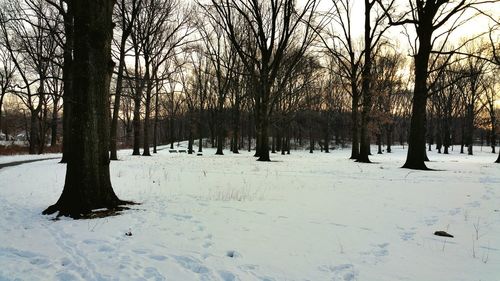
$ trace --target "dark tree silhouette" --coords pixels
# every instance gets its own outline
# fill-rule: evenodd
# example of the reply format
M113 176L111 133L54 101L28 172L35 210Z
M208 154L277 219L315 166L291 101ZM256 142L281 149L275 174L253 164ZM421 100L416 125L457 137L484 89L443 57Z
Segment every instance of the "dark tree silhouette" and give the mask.
M270 161L268 132L271 112L277 95L273 95L273 90L278 74L284 63L284 59L291 48L296 49L295 56L288 56L289 67L285 77L289 76L295 65L303 55L314 37L310 27L314 17L314 13L318 4L316 0L307 0L299 10L295 0L280 0L262 1L246 0L242 1L230 0L211 0L214 11L208 11L208 15L218 14L213 18L227 33L229 39L253 81L254 89L254 96L257 143L256 152L259 161ZM255 40L257 53L249 51L248 44L250 40ZM284 85L277 85L275 89L280 89ZM248 32L242 32L242 27L244 27Z
M453 2L446 0L409 0L408 10L401 15L394 15L394 8L392 0L389 5L384 5L382 0L376 0L378 1L388 17L391 25L411 25L415 28L418 44L414 47L416 50L414 57L414 80L413 99L408 151L406 161L402 168L425 170L429 170L425 164L427 157L425 147L426 125L426 115L427 101L429 93L428 80L429 74L430 56L433 51L436 40L440 38L444 38L444 42L449 37L449 33L458 28L457 25L463 22L457 19L463 16L465 11L472 8L479 9L478 4L491 3L495 1L481 0L464 0ZM448 28L444 31L436 32L439 28ZM443 27L448 23L452 24L448 27Z
M117 71L115 97L114 98L110 132L110 160L117 160L117 133L120 104L123 88L123 81L125 69L125 57L127 50L127 40L131 33L137 15L142 2L142 0L131 0L130 2L122 0L117 4L117 11L119 19L119 25L122 32L119 45L119 62Z
M79 219L82 215L91 213L93 209L104 208L112 209L128 202L118 199L111 185L109 167L110 160L108 151L109 145L109 85L114 64L111 59L110 53L113 25L112 20L113 0L91 0L87 1L75 1L71 3L74 14L74 36L73 85L74 102L69 122L72 129L69 134L71 146L67 164L67 168L64 189L57 203L44 210L42 214L52 214L59 211L58 216L68 216Z

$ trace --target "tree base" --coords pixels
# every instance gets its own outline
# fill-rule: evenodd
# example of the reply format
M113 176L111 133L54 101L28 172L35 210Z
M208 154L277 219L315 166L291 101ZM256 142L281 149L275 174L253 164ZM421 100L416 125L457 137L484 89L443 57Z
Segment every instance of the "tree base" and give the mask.
M130 201L117 200L117 202L113 202L108 206L104 206L100 208L89 209L77 208L70 204L68 205L58 202L55 204L50 206L41 213L44 215L51 215L58 212L56 219L63 216L68 217L75 219L85 219L100 218L110 216L114 216L119 215L121 211L130 209L123 205L137 205L139 204L134 202Z
M425 163L415 163L407 162L401 167L403 168L417 170L421 170L430 171L431 169L426 166Z
M267 157L265 156L261 156L256 160L258 161L265 162L269 162L271 161L268 155Z

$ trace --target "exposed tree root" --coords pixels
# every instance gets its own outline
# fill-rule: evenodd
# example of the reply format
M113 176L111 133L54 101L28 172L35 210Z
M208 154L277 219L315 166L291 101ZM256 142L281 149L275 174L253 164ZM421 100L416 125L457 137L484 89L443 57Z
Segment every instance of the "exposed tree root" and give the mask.
M137 205L139 204L131 201L126 201L120 200L108 206L104 206L99 208L90 209L88 208L82 208L60 204L60 202L50 206L41 213L44 215L51 215L57 212L56 219L63 216L70 217L74 219L86 219L101 218L111 216L115 216L121 214L121 211L131 209L124 205Z

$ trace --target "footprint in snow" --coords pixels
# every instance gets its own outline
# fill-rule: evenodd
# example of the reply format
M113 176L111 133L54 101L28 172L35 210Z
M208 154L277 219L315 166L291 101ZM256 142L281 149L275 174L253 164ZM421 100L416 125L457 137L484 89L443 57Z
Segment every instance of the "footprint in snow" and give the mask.
M228 271L224 271L222 270L218 272L220 277L221 277L223 281L235 281L240 279L232 273Z
M424 222L427 226L431 226L435 224L438 220L439 219L435 216L431 216L433 217L426 218L425 217Z
M146 254L147 252L147 250L143 249L135 249L131 251L137 254Z
M479 203L481 202L475 201L465 204L470 207L478 207L482 204Z
M415 236L416 232L404 232L400 234L401 239L405 241L408 241L413 240L414 236Z
M167 259L167 257L162 255L150 255L149 258L155 260L159 261L163 261Z
M116 249L110 246L104 245L99 248L99 252L112 252Z
M372 256L375 258L374 261L375 264L379 262L381 257L384 257L389 255L389 253L388 249L389 243L382 243L384 244L379 244L373 245L372 243L372 249L368 251L366 251L360 252L361 255Z
M183 267L195 273L202 274L206 274L210 271L207 267L203 266L200 262L192 258L184 256L174 256L174 259Z
M74 280L78 280L80 279L76 276L68 272L62 271L63 272L58 272L56 275L57 280L63 281Z
M453 215L452 216L459 214L461 212L461 208L455 208L449 211L449 215Z
M328 271L334 274L332 280L339 281L351 281L356 280L358 275L358 271L354 269L354 265L350 264L339 264L341 265L331 266L324 266L320 267L320 270L324 271Z
M145 279L149 279L151 278L156 281L160 281L167 280L161 273L159 273L157 269L152 267L148 267L144 269L144 275Z

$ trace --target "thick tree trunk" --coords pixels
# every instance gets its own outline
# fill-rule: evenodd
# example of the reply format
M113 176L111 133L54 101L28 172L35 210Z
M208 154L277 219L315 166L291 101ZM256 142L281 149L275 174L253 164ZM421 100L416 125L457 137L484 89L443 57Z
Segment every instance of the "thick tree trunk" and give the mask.
M223 155L224 142L225 138L224 130L223 125L224 120L223 111L223 104L219 103L217 111L216 126L216 135L217 149L215 154L218 155Z
M109 87L113 66L110 54L112 31L112 22L113 0L89 0L87 1L76 1L72 3L75 13L75 42L73 72L73 82L74 104L70 120L70 124L72 129L70 134L71 150L68 160L64 189L57 203L46 209L42 214L51 214L59 211L59 216L70 216L76 218L89 213L94 209L103 208L113 209L126 202L119 200L111 186L109 166Z
M419 26L417 32L419 36L419 49L417 54L414 59L414 67L415 77L413 98L411 122L410 125L410 134L408 140L409 143L406 162L402 167L405 168L423 170L429 170L425 164L426 157L425 144L425 128L426 116L427 94L428 63L431 50L432 50L431 41L432 32L430 32L432 23L430 22L425 25Z
M269 125L268 104L268 96L266 96L260 107L260 125L258 137L258 147L259 151L258 156L259 157L257 161L270 161L269 141L268 132Z
M39 135L40 137L39 124L39 109L34 109L36 110L31 110L30 119L29 143L29 154L36 154L37 152L37 148L39 148L40 140Z

